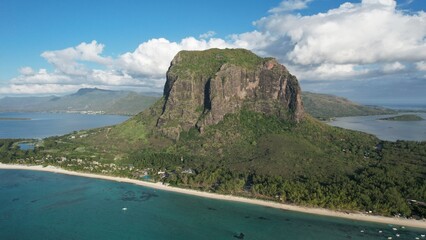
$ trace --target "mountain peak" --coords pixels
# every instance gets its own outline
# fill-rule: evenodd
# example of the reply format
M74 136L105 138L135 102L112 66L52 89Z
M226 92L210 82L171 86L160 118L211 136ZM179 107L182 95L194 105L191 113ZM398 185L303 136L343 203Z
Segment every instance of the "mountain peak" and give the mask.
M301 97L301 91L296 77L290 74L285 67L272 58L262 58L247 50L241 49L211 49L203 51L181 51L175 56L167 73L167 79L164 89L164 95L165 101L162 113L157 122L162 132L171 137L178 138L181 131L196 127L202 132L204 127L220 122L226 114L235 112L244 109L276 116L291 121L299 122L303 117L304 112Z
M96 92L114 92L110 90L101 89L97 88L82 88L80 89L75 93L71 95L78 96L84 95L86 94Z

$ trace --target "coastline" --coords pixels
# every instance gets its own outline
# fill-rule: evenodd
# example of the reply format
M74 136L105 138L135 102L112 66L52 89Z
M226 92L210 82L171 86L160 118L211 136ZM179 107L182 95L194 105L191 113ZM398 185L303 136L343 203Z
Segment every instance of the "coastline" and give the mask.
M274 202L263 200L240 197L206 192L163 185L162 183L155 183L142 181L140 180L102 175L89 173L77 172L67 170L52 166L44 167L40 165L36 165L30 166L26 165L8 164L0 163L0 169L7 170L23 170L42 171L84 177L100 179L133 184L146 187L167 191L197 196L207 198L237 202L252 204L279 209L305 213L326 216L342 218L359 221L380 223L385 224L390 224L417 228L426 229L426 221L420 220L387 217L363 214L359 213L347 213L335 211L327 209L297 206L293 205Z

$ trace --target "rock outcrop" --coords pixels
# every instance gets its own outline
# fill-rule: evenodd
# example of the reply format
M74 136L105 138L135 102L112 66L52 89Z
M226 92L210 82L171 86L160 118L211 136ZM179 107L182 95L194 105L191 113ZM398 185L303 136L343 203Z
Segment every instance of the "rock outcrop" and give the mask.
M167 79L164 89L164 95L165 101L162 113L157 122L163 133L172 138L178 138L181 131L196 127L202 132L205 127L220 122L226 114L237 112L243 108L249 110L277 116L290 121L298 122L303 118L304 112L301 97L301 89L295 76L291 75L285 67L272 58L262 58L245 49L211 49L204 51L181 51L175 56L167 73Z

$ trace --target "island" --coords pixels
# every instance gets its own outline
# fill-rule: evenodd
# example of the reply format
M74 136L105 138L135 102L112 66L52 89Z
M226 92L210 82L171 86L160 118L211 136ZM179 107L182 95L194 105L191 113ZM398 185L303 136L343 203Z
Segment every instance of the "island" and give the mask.
M420 121L424 120L423 118L417 115L413 114L402 114L404 115L399 115L391 117L384 118L380 118L379 120L394 121Z

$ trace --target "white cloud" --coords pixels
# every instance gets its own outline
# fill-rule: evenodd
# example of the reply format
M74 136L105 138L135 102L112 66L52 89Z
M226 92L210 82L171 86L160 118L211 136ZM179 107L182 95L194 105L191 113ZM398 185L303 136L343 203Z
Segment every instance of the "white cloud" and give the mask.
M13 84L64 84L72 82L72 78L69 76L59 73L48 73L46 69L39 69L39 70L36 74L34 71L30 74L24 74L10 80L12 81L9 81Z
M257 30L252 32L233 35L232 39L237 46L246 47L264 56L274 56L289 67L289 69L299 73L302 78L307 77L311 80L328 78L332 79L339 75L343 78L360 77L365 75L378 74L384 71L395 72L407 67L400 62L411 64L426 59L426 13L422 11L416 12L409 12L396 10L396 0L364 0L359 3L345 3L337 8L328 10L327 12L310 15L293 14L279 11L276 9L290 2L284 1L278 7L271 10L274 14L267 16L255 22ZM374 71L369 71L364 69L377 69Z
M357 71L353 68L356 66L352 64L343 64L339 65L329 64L323 64L316 68L314 72L322 76L326 76L330 75L338 77L355 75L353 74Z
M269 48L274 41L276 41L276 37L271 36L267 33L265 33L257 31L251 31L253 32L249 32L240 34L231 35L232 43L233 47L243 48L251 50L261 55L268 55L267 49Z
M424 71L426 71L426 61L419 61L421 62L417 62L416 65L417 70Z
M12 94L17 95L24 94L28 94L32 95L37 94L51 94L66 93L75 91L81 88L87 87L91 87L87 85L74 85L52 84L11 84L11 85L4 87L0 87L0 94L6 94L10 95Z
M290 11L298 10L307 8L307 4L313 0L285 0L281 2L279 6L268 11L271 13L278 13Z
M396 1L394 0L362 0L362 5L365 7L372 7L370 6L377 7L386 7L393 8L393 10L396 6Z
M212 38L212 37L216 35L216 32L212 31L209 31L207 32L200 35L199 34L199 38L204 39Z
M232 47L235 46L221 39L215 38L210 38L209 40L201 39L197 39L193 37L190 37L183 39L179 42L172 42L164 38L152 39L139 45L135 51L122 54L117 60L118 66L124 71L131 75L140 76L148 78L157 78L164 77L172 59L180 50L202 50L210 48L221 48Z
M72 75L87 75L89 70L85 65L81 63L82 61L98 63L99 64L107 65L112 63L110 58L106 58L99 55L103 52L104 46L103 44L99 44L94 40L90 43L86 43L84 42L75 47L72 47L60 50L52 51L45 51L40 55L44 58L50 63L55 66L55 68L65 74Z
M158 39L152 39L146 42L139 45L137 49L133 52L128 52L120 56L117 62L120 68L124 69L131 74L140 74L140 75L156 77L160 74L164 74L164 69L167 69L168 65L166 59L172 59L176 52L180 50L179 44L175 42L171 42L163 38Z
M394 72L402 70L406 68L407 67L399 62L393 62L395 63L385 64L384 63L383 70L386 73Z
M361 76L365 75L370 74L370 70L360 66L353 64L334 64L326 63L316 66L311 66L309 67L297 65L291 65L287 66L293 74L294 74L300 79L308 79L313 80L311 79L326 80L339 80Z
M366 64L384 61L414 61L426 58L426 44L425 40L426 34L426 15L423 11L412 15L395 10L396 2L392 0L365 0L360 4L345 3L336 9L332 9L327 12L310 16L292 15L272 15L260 20L255 24L264 32L281 38L276 40L288 45L290 51L281 53L288 60L294 63L303 65L328 63L341 64Z
M30 67L26 66L28 67L23 67L19 69L19 72L23 75L30 75L34 74L34 70Z

